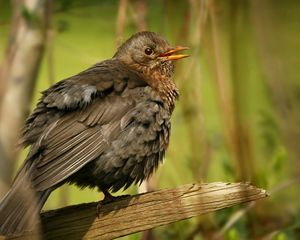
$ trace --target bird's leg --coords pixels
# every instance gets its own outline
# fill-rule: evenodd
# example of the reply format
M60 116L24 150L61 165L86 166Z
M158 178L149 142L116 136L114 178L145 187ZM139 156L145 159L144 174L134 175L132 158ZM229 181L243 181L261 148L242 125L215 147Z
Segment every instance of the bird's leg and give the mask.
M104 199L100 202L102 202L102 204L106 204L114 201L115 198L118 198L113 196L109 193L109 191L105 189L104 190L100 190L102 191L104 195Z
M113 202L116 200L119 200L127 197L131 195L112 196L107 189L100 189L100 191L102 191L104 195L104 199L98 202L97 207L97 215L99 219L100 214L100 210L103 205Z

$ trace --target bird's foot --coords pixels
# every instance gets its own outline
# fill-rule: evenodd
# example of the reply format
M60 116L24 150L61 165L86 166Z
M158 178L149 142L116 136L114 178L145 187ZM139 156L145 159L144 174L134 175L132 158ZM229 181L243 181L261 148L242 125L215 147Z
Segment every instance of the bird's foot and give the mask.
M119 200L124 199L130 196L130 195L126 194L128 195L113 196L106 190L104 191L102 191L104 195L104 199L98 202L97 207L97 216L99 219L100 215L100 211L103 205L114 202L115 201Z

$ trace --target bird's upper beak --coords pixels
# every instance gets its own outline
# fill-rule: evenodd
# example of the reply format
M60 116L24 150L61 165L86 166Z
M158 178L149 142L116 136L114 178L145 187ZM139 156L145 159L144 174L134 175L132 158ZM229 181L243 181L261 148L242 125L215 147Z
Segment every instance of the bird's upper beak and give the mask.
M190 48L186 47L177 46L177 47L170 49L167 51L159 55L159 58L163 58L165 60L176 60L188 57L190 55L179 54L175 54L180 51L189 49Z

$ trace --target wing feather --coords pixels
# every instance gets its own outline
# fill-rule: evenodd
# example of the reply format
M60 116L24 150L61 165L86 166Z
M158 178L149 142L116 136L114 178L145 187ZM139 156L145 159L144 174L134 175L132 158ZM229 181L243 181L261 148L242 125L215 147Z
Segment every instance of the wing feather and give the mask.
M35 187L39 190L43 190L48 188L62 181L72 174L80 169L80 168L100 155L107 144L104 140L102 134L94 129L93 128L93 132L87 132L81 135L81 140L82 140L79 144L75 145L65 148L62 154L47 154L45 158L49 157L45 161L47 164L38 165L35 172L33 180Z
M103 152L108 148L110 143L119 136L122 131L121 126L122 119L134 107L134 103L130 97L117 96L113 98L101 99L97 99L84 110L77 112L72 112L62 117L56 122L49 126L38 142L41 146L37 147L33 149L40 149L41 153L38 160L36 161L36 165L32 180L33 184L37 190L41 191L54 186L66 179L74 173L90 162L100 157Z

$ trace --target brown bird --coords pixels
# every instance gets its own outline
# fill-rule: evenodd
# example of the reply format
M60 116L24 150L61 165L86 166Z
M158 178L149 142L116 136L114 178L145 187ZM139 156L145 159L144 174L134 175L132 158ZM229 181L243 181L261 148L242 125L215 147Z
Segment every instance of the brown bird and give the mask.
M18 234L33 228L36 222L32 216L37 215L40 211L51 192L58 187L66 183L75 184L81 188L90 187L96 187L106 195L104 201L113 198L108 191L115 192L122 188L127 189L132 183L137 184L148 178L162 160L169 142L171 124L170 119L178 94L178 90L171 78L174 68L174 61L188 56L175 53L187 48L181 47L172 48L165 39L153 32L140 32L134 35L119 47L113 58L96 64L90 68L76 75L59 82L43 92L41 98L33 112L26 121L22 134L21 144L31 147L24 164L15 178L9 191L2 200L0 204L0 234L7 235Z

